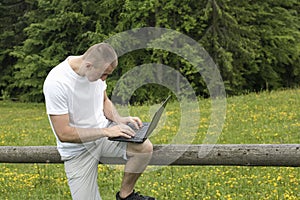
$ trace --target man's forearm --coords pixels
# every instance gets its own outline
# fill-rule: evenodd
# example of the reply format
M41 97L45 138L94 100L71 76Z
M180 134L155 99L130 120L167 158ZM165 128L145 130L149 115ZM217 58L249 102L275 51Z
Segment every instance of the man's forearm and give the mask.
M104 102L104 114L106 117L108 119L115 122L120 123L122 117L121 117L116 109L110 99L106 98L106 100Z
M103 137L106 137L107 135L107 128L84 128L72 127L68 127L66 130L58 135L60 140L60 141L64 142L77 143L81 143L93 141Z

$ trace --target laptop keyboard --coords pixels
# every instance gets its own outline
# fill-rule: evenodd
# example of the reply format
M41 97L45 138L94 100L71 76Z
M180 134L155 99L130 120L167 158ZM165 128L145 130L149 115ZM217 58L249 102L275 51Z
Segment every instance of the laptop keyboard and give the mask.
M144 126L139 129L135 129L136 134L135 137L139 138L143 138L143 136L146 131L148 127Z
M133 137L138 138L143 138L143 136L146 131L148 127L148 124L144 124L141 128L137 129L133 124L129 124L127 125L131 127L129 128L132 128L135 132L135 136Z

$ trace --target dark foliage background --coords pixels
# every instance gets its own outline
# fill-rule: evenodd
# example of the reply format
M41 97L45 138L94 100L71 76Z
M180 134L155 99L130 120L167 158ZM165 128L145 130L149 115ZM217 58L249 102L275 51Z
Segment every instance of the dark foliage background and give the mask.
M42 90L43 82L48 72L57 64L62 61L69 55L77 55L82 53L91 45L102 41L117 33L134 28L147 27L162 27L176 30L194 39L206 49L219 67L228 95L237 95L251 91L272 90L282 88L299 86L300 76L300 2L296 0L256 0L252 1L230 0L171 0L167 1L159 0L49 0L1 0L0 7L0 48L0 96L5 99L16 98L22 101L30 101L43 102ZM170 66L179 71L188 79L198 95L205 97L209 95L204 82L197 71L184 59L169 52L158 50L145 49L132 52L121 57L117 71L107 81L110 95L118 79L125 73L134 67L146 63L160 63ZM153 101L165 97L166 88L154 84L141 87L132 97L132 102L141 103L146 100Z

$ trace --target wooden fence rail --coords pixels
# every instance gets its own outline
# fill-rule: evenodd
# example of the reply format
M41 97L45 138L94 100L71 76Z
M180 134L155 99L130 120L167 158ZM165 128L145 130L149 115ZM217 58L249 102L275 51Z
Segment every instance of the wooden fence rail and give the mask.
M149 165L213 165L236 166L275 166L298 167L300 166L300 144L229 144L223 145L218 144L214 145L155 145L154 150L153 157ZM0 163L63 163L55 146L0 146ZM105 158L100 160L100 163L111 164L122 164L125 162L120 159L115 159Z

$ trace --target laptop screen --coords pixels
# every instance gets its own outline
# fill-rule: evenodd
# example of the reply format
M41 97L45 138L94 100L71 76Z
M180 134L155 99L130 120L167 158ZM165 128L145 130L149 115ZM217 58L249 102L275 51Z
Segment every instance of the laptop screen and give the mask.
M152 119L146 134L145 137L148 137L154 130L157 126L161 116L167 103L170 98L170 95L163 103L160 107L155 113Z

